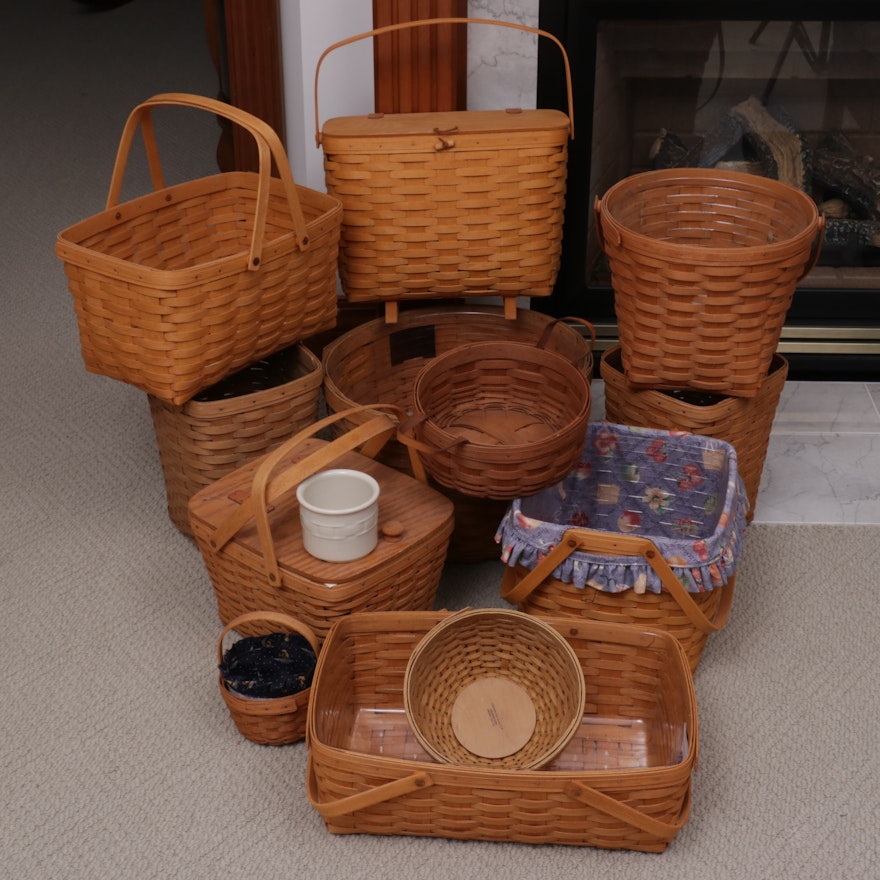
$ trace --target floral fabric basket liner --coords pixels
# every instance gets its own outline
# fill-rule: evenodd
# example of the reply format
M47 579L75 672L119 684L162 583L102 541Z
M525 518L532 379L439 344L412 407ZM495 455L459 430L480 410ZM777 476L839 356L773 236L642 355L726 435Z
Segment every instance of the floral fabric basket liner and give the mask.
M701 592L723 586L734 574L745 530L748 501L733 446L725 441L689 433L630 427L606 422L592 422L589 426L581 459L576 467L560 482L536 494L512 501L495 537L502 546L502 562L532 569L561 541L567 529L580 528L638 535L650 539L689 592ZM614 557L575 552L563 560L552 576L562 582L609 592L661 592L661 580L642 557Z

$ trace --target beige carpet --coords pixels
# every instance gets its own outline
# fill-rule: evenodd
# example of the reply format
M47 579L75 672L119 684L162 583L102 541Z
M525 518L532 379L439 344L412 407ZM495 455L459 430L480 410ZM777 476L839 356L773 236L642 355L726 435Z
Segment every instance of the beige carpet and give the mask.
M1 313L0 324L0 773L0 876L22 880L115 880L119 878L496 878L602 877L606 880L862 879L877 876L880 762L878 756L878 531L876 527L759 526L749 531L731 622L710 640L696 679L701 722L701 753L691 819L665 854L656 856L575 848L328 834L303 790L306 747L259 748L239 736L217 691L213 654L220 628L211 585L197 549L171 525L145 396L127 386L84 373L64 271L51 250L57 230L102 208L116 141L129 108L152 93L171 89L214 94L215 80L200 33L200 3L193 0L136 0L113 11L85 15L77 3L30 0L5 11L0 37L4 137L0 139ZM499 563L448 568L438 601L440 606L498 605ZM213 120L180 120L169 144L185 175L210 172L217 133ZM147 179L135 171L133 187Z

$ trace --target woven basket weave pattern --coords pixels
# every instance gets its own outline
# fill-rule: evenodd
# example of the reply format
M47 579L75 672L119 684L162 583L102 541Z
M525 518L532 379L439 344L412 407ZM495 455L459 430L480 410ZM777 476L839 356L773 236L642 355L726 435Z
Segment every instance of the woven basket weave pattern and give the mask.
M205 401L192 400L179 407L149 395L149 404L163 471L169 516L180 531L192 538L187 502L196 492L271 449L284 439L317 420L323 373L320 362L305 346L298 345L290 350L290 362L296 377L278 387L230 399Z
M698 752L698 728L693 684L681 649L670 635L642 628L560 619L547 621L571 644L584 671L586 691L584 725L554 762L539 770L462 767L432 762L426 753L413 750L409 728L394 727L403 710L403 684L409 656L426 632L448 615L418 612L351 616L338 621L323 649L315 679L309 723L310 755L308 796L331 832L405 835L589 846L663 852L689 818L691 775ZM364 730L363 719L373 719L379 726ZM647 740L633 741L636 731L647 732ZM687 744L681 741L686 726Z
M571 469L579 456L589 419L591 403L590 384L578 368L565 359L534 346L515 343L481 343L451 351L426 365L415 382L414 398L416 421L413 433L425 469L441 484L465 494L495 499L510 499L534 493L559 480ZM511 417L522 416L523 431L510 434ZM404 425L398 435L405 442L411 442Z
M490 142L478 154L456 151L438 156L429 144L423 153L397 155L379 152L348 155L336 153L324 160L327 190L341 200L344 208L340 255L340 275L347 298L352 301L397 300L488 294L549 296L555 283L560 258L567 163L566 143L505 149L507 138L496 136L501 158Z
M520 310L515 320L507 320L501 308L490 306L412 308L401 313L398 322L392 325L380 318L359 325L330 343L323 351L324 395L329 411L334 412L375 402L390 403L409 413L413 411L415 381L422 368L434 358L460 346L501 339L534 344L543 343L546 350L556 353L577 364L588 378L592 376L594 364L591 341L595 331L587 322L577 321L588 331L585 336L575 328L532 310ZM478 498L441 486L440 490L454 501L455 525L447 557L454 562L473 562L498 557L494 532L506 509L506 500ZM404 472L409 472L410 461L407 449L396 441L390 441L379 455L381 462Z
M409 721L418 739L432 755L446 762L491 767L534 768L547 764L562 751L580 726L585 695L584 676L577 657L555 630L538 620L513 612L496 609L463 612L438 625L415 648L410 658L405 679L404 703ZM492 675L513 682L526 690L536 712L536 727L527 743L514 753L497 758L474 755L459 740L450 721L456 698L463 687Z
M625 376L630 386L659 389L692 388L748 398L755 397L767 374L796 285L818 257L824 226L813 201L805 194L778 181L740 173L701 169L678 169L633 175L612 186L596 206L597 224L611 270Z
M229 105L192 95L158 95L132 110L119 147L106 210L59 233L55 251L64 263L78 320L83 360L87 370L121 380L177 406L241 367L336 324L336 274L342 205L332 196L295 185L279 138L265 123ZM260 149L260 173L230 172L165 188L152 131L151 110L168 104L211 112L236 122L253 134ZM130 143L138 124L143 128L155 192L117 205ZM273 158L281 178L268 176Z
M311 687L290 696L265 699L252 699L236 694L225 685L221 677L219 682L220 692L238 730L246 738L261 745L284 745L302 740L306 735L308 703L311 693ZM253 612L231 619L218 638L218 663L223 659L224 638L233 631L242 636L264 635L275 632L299 633L306 638L317 656L319 649L318 641L313 631L301 622L287 615L270 612Z

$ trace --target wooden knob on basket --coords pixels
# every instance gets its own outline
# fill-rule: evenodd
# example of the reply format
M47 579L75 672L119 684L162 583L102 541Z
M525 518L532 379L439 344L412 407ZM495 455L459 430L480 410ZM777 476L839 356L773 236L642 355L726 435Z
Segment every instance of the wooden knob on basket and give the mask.
M392 520L385 523L380 526L380 533L384 540L391 542L396 542L401 540L403 536L404 530L403 524L396 520Z

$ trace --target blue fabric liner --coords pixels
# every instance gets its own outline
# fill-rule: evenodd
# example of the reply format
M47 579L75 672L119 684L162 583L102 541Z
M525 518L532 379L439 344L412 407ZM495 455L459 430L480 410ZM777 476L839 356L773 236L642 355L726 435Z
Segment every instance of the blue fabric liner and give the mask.
M580 462L562 481L538 494L513 500L496 534L505 564L533 568L560 542L568 529L577 528L636 535L650 539L689 592L702 592L724 585L734 575L745 532L748 498L738 469L735 447L722 440L688 433L638 428L606 422L594 422L589 425ZM661 592L661 579L643 557L614 557L577 551L563 561L552 576L563 583L613 592L628 590Z

